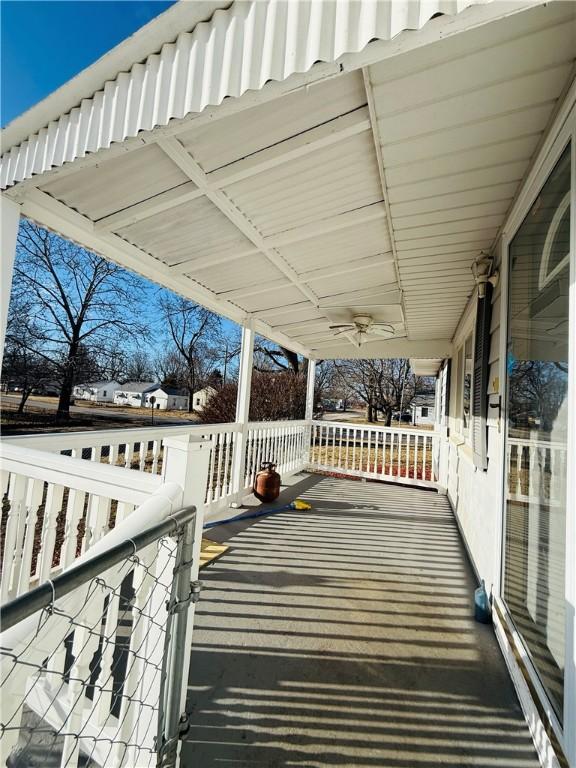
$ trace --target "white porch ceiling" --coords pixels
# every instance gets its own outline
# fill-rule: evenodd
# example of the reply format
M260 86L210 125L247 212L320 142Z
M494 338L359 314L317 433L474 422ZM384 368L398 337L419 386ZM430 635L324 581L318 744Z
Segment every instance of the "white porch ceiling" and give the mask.
M203 124L185 123L179 131L149 133L144 142L85 167L71 167L35 179L36 189L22 185L23 211L34 219L239 322L254 320L258 331L298 351L316 357L444 357L450 353L452 335L473 288L470 264L481 249L490 250L561 95L573 76L576 7L572 3L552 2L376 63L299 89L282 97ZM354 313L369 313L376 321L393 322L400 340L371 339L358 350L346 336L334 337L328 326L351 319Z

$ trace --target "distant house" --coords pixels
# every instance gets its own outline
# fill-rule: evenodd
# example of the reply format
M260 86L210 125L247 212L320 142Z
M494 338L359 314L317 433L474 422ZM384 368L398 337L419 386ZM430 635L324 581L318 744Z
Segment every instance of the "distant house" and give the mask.
M416 426L419 425L434 425L435 421L435 394L423 394L416 397L411 405L412 424Z
M158 382L139 382L131 381L118 386L114 393L113 400L114 404L135 407L143 407L146 394L155 390L160 386Z
M77 399L95 402L113 402L114 398L114 394L120 385L117 381L100 381L76 385L73 389L73 397Z
M188 407L188 395L182 390L175 387L167 386L159 386L156 388L143 393L143 406L163 410L186 410Z
M214 387L209 386L200 390L199 390L193 394L193 401L192 406L193 410L198 411L202 411L204 408L208 400L216 391Z

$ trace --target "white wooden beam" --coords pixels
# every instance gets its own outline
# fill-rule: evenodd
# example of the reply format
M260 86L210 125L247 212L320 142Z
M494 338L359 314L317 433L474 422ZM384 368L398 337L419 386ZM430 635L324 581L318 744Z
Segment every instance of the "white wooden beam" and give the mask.
M216 294L190 279L184 280L169 267L137 247L127 242L120 237L108 232L96 231L91 220L75 211L38 189L29 189L22 205L22 214L32 219L41 225L131 270L232 320L241 324L246 321L246 314L238 307L232 303L219 298ZM282 333L275 331L264 321L257 317L254 323L254 330L267 338L300 354L306 356L310 351Z
M275 325L274 327L278 329L287 330L294 331L292 330L306 329L318 327L322 328L326 328L327 320L323 318L315 320L299 321Z
M287 263L280 254L266 245L263 236L242 211L240 211L222 191L212 189L205 173L191 155L176 138L169 138L158 141L158 145L165 153L197 186L203 190L206 196L269 260L278 270L282 272L303 295L316 306L319 301L311 289L300 281L297 274Z
M355 210L333 216L299 227L293 228L281 233L265 237L264 241L267 247L276 248L316 237L329 232L334 232L354 226L359 226L377 219L385 219L385 214L383 202L376 202Z
M2 194L0 198L0 236L1 240L0 247L0 288L1 292L0 321L0 368L2 363L5 337L12 284L12 279L20 217L20 206Z
M305 418L310 421L313 417L314 409L315 378L316 372L316 361L311 359L308 361L307 382L306 401Z
M197 270L229 262L260 253L258 249L254 247L244 249L240 249L231 253L219 254L211 254L202 256L198 256L192 259L188 259L175 265L171 265L170 268L175 274L184 274L192 270Z
M300 279L307 283L337 276L340 276L366 269L378 268L387 264L393 263L393 259L387 254L383 254L379 253L356 261L348 262L339 266L332 266L301 272L299 274Z
M321 299L319 309L341 308L347 306L389 306L393 304L400 304L401 293L394 284L384 284L379 286L338 293Z
M78 171L124 155L156 141L162 137L169 137L193 130L200 129L217 121L263 104L269 103L302 89L312 89L317 85L339 76L342 68L337 64L318 62L307 72L294 74L282 81L269 81L259 90L250 90L238 98L227 98L218 105L206 107L202 112L189 114L180 119L173 119L167 126L157 127L150 131L141 133L135 137L126 139L120 143L113 143L108 147L65 164L48 170L19 182L10 192L10 196L23 195L31 188L39 187L55 179L67 176Z
M272 291L283 290L292 286L291 282L285 278L278 279L260 283L256 283L251 286L247 286L217 294L226 300L234 301L238 299L258 295Z
M257 310L251 313L251 316L256 318L267 317L274 317L280 315L299 312L307 309L311 309L309 301L300 302L281 305L265 309Z
M234 496L235 503L240 503L244 488L245 465L246 455L246 444L250 407L254 346L254 333L252 324L249 323L242 328L242 335L239 367L236 412L235 422L240 426L240 431L234 434L232 465L232 492Z
M436 339L422 340L396 339L384 340L364 341L359 348L354 348L337 341L314 345L311 345L314 357L318 359L337 359L342 358L359 359L401 358L418 357L447 358L452 356L453 346L450 339Z
M342 115L290 138L208 173L209 184L214 189L220 189L260 173L295 160L316 151L320 150L371 129L368 107L360 107L352 112Z
M114 232L144 219L158 214L203 196L203 192L191 182L187 182L134 205L100 219L95 224L95 230L106 230Z
M380 181L383 195L386 218L390 242L394 259L396 280L401 292L402 290L402 283L396 242L387 184L381 143L375 102L369 69L363 67L362 72L364 85L368 102L368 106L371 120L373 140L377 161ZM403 313L405 319L406 329L409 332L403 298L401 298Z

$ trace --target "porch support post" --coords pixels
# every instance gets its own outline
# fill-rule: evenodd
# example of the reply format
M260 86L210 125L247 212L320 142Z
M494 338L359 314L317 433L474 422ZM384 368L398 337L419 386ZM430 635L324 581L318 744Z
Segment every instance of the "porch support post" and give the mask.
M236 424L239 430L235 434L233 448L232 471L232 482L233 504L240 505L244 489L244 480L246 465L246 448L248 428L253 361L254 343L254 333L251 320L243 327L240 358L236 411Z
M316 365L316 361L309 358L308 365L307 380L306 403L305 416L306 420L312 420L314 411L314 397L315 387Z
M0 232L1 236L0 253L1 258L0 267L0 284L1 288L0 301L0 367L2 362L9 304L12 285L12 280L20 215L20 205L3 195L0 198Z
M181 435L164 439L164 453L163 480L167 483L174 482L182 487L181 507L196 506L195 519L187 525L181 552L182 562L178 563L181 573L174 576L179 582L178 600L185 601L190 594L197 594L200 586L198 581L210 456L212 445L211 441L189 435ZM186 711L186 699L190 666L195 602L193 598L186 609L175 613L169 658L164 706L165 724L164 736L175 740L176 744L171 743L177 758L175 764L180 764L178 758L182 741L177 738L179 722Z

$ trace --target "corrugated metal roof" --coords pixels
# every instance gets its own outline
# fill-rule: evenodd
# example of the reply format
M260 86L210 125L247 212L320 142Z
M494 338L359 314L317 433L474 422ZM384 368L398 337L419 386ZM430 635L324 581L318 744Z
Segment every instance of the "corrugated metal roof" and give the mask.
M468 6L491 0L345 0L334 2L271 0L267 2L234 2L230 8L216 11L210 21L198 24L192 32L182 32L174 42L168 40L159 51L108 81L102 89L56 120L43 127L18 146L14 146L3 156L0 178L2 188L52 168L159 126L165 126L173 119L200 112L208 105L219 105L226 97L237 97L249 90L260 90L269 80L282 81L296 73L309 71L316 62L333 62L343 55L360 51L373 40L389 40L406 29L420 29L434 14L455 14Z

